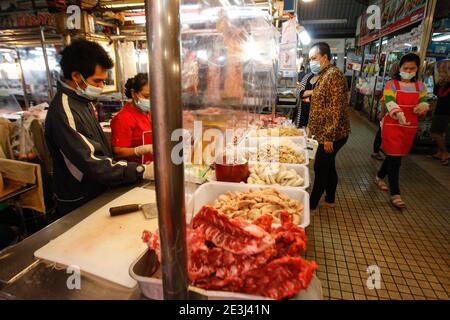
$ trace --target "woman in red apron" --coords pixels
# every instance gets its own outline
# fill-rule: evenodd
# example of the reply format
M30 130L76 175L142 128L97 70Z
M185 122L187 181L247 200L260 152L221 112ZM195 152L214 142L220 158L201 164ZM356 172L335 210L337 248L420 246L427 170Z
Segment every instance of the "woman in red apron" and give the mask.
M406 207L405 203L401 200L399 185L399 174L402 157L406 155L410 152L415 138L418 125L418 117L428 111L427 94L426 86L421 82L417 80L417 74L420 64L420 58L415 54L411 53L404 56L400 62L400 69L394 80L387 82L384 91L384 95L386 106L388 112L383 119L381 124L382 132L382 150L387 155L377 175L376 180L378 187L384 191L390 191L391 195L391 202L395 207L402 208ZM383 180L388 175L389 183L389 189Z
M145 73L140 73L128 80L125 86L125 94L130 100L111 121L111 142L116 160L126 159L125 160L144 164L153 161L152 154L152 143L150 105L150 90L148 82L148 75Z

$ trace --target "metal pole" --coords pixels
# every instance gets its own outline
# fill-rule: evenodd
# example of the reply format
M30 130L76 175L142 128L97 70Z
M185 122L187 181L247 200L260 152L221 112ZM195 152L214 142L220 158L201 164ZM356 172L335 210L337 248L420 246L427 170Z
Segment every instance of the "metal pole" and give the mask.
M40 30L40 36L41 46L43 51L43 55L46 69L47 79L49 88L48 90L49 96L49 100L53 99L54 94L53 90L51 73L48 62L48 57L46 49L45 40L44 29L41 25Z
M120 41L114 41L115 49L116 62L117 70L117 78L118 90L121 94L121 100L125 99L125 93L124 82L127 79L123 79L124 75L124 71L122 59L122 52L119 48L121 45Z
M26 83L25 81L23 69L20 56L19 50L20 49L16 48L16 51L18 63L19 64L21 81L24 94L24 101L26 110L28 110L30 106L29 103L26 87Z
M370 122L374 120L372 116L373 115L375 99L375 94L378 80L379 72L379 70L375 77L375 82L373 90L371 104L371 108L369 118ZM382 36L379 40L378 44L379 44L377 53L376 54L378 57L378 63L380 60L381 56L382 38ZM376 110L375 113L376 115Z
M188 299L187 261L186 250L186 219L184 191L184 164L176 165L171 158L173 148L178 142L171 142L171 135L174 130L182 128L181 78L180 45L180 29L179 14L180 0L145 0L146 16L146 29L149 46L149 75L151 91L153 142L153 148L155 156L155 174L160 236L161 240L161 254L163 278L164 299Z
M419 48L420 56L422 63L420 70L420 74L423 76L426 66L426 61L427 49L430 42L432 29L433 29L433 21L435 13L436 8L437 0L427 0L426 15L423 21L423 25L422 36Z
M123 59L122 55L122 51L120 50L119 45L121 48L121 44L120 40L115 40L114 43L115 52L117 69L117 74L118 80L117 82L119 87L119 91L121 94L121 98L125 100L125 91L124 84L127 79L124 79L124 69L122 61ZM119 37L120 35L120 28L116 26L116 32Z

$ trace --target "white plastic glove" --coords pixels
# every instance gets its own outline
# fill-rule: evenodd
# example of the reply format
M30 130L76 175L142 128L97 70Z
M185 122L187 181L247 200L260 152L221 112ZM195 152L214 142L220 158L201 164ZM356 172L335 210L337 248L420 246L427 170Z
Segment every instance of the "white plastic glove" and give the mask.
M408 123L404 114L404 112L398 112L394 115L397 120L398 120L401 125L409 125L409 121Z
M429 104L427 103L421 103L417 105L414 109L414 113L418 114L422 114L426 113L429 109Z
M154 166L153 161L152 163L145 165L144 164L145 169L143 175L143 179L146 180L154 180Z
M134 152L136 156L143 156L143 155L152 153L153 151L152 145L142 145L134 148Z

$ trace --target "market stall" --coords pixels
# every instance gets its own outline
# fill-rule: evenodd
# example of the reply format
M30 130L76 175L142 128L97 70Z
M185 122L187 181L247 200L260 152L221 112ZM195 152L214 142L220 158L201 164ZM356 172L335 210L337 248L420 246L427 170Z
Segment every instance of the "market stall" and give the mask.
M156 185L137 185L109 191L59 220L48 229L1 253L0 292L4 298L43 298L132 299L142 297L157 299L195 298L200 299L226 298L239 299L271 298L322 299L320 280L314 275L318 265L301 257L308 245L305 230L309 224L309 153L306 147L306 133L282 117L261 114L262 109L275 106L278 53L277 33L266 13L249 1L231 6L209 1L183 1L180 9L176 1L146 1L147 38L152 37L153 50L149 53L152 100L153 141ZM78 279L68 285L60 269L80 274L86 289L72 291L77 285ZM135 203L133 212L113 208ZM111 79L111 86L117 89L118 77ZM117 210L131 214L116 215ZM258 286L246 285L257 281Z
M435 21L435 28L431 27L433 19L424 19L425 15L434 13L436 1L420 1L416 2L406 1L401 6L399 2L389 1L382 6L382 30L368 30L366 23L367 17L363 15L361 19L361 32L359 36L359 42L360 50L358 57L361 62L355 61L357 66L355 70L355 82L354 86L358 96L354 104L372 121L378 122L382 108L382 94L386 82L392 79L394 65L406 54L412 52L420 52L425 66L422 71L422 80L428 85L428 102L433 106L435 98L433 94L434 73L435 63L448 57L448 52L442 46L442 41L432 41L442 33L445 37L445 22ZM415 142L415 147L434 145L430 131L433 113L431 109L425 116L420 119ZM400 12L394 17L391 12ZM436 54L436 47L440 48ZM424 48L428 48L426 54ZM428 67L429 72L425 72Z
M361 96L357 104L359 109L364 111L370 120L377 121L379 110L379 104L384 85L390 78L390 72L392 65L396 59L409 52L417 51L421 44L422 36L424 32L423 17L425 16L427 7L427 0L423 1L405 1L405 3L395 1L377 2L381 9L381 15L382 19L381 24L384 27L380 30L369 30L367 26L368 14L363 15L360 20L360 31L358 45L361 51L359 53L362 61L361 70L357 72L356 83L355 87Z

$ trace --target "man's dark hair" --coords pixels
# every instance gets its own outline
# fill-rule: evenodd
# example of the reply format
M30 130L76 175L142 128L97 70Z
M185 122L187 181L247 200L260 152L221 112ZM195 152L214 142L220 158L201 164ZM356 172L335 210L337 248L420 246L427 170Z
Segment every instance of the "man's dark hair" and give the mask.
M148 84L148 74L146 73L138 73L135 77L131 78L128 79L125 85L125 94L128 98L132 99L132 91L136 92L140 92L143 88L144 86Z
M112 60L102 46L95 42L84 40L77 40L63 50L61 54L61 59L60 63L63 74L66 79L71 79L72 72L80 72L85 79L93 75L95 71L96 66L99 65L105 69L109 69L113 68L114 64Z
M331 62L332 57L330 45L324 42L317 42L319 43L315 43L310 49L317 48L320 53L322 56L326 55Z
M401 78L400 73L400 69L405 63L409 62L413 62L416 64L419 69L420 67L420 58L417 54L413 53L408 53L402 57L400 61L398 70L395 75L394 79L399 80L400 82ZM411 82L416 82L418 79L418 72L415 77L411 79Z

